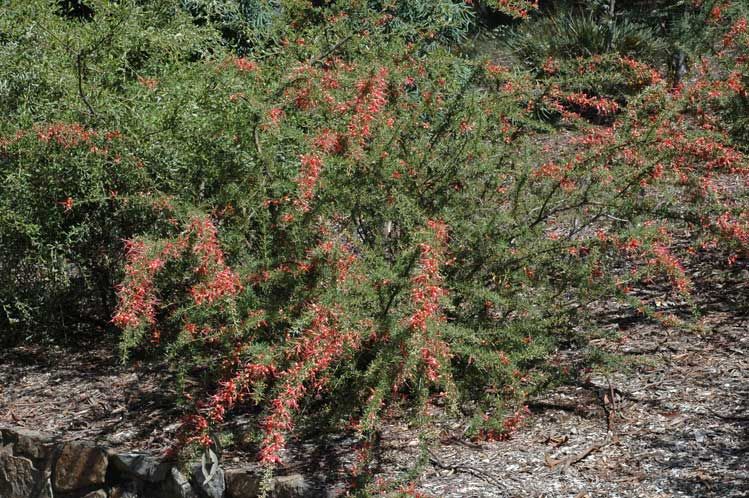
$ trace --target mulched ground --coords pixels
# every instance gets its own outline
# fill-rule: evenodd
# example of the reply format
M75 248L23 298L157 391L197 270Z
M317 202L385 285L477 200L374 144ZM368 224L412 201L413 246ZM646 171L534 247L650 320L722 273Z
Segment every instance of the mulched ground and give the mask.
M531 413L523 427L508 441L475 444L459 437L465 425L460 421L445 420L434 427L442 442L431 449L421 475L414 480L415 490L429 497L749 497L749 270L737 268L728 283L711 269L698 266L691 269L702 317L693 331L668 329L610 304L601 315L601 325L618 329L620 340L594 340L594 346L622 357L622 363L608 375L594 374L580 384L559 387L528 403ZM177 409L168 398L170 392L157 368L120 366L110 352L100 348L77 354L60 349L14 348L0 353L0 423L63 434L66 439L94 440L114 448L147 450L156 453L166 449L175 433ZM303 470L314 482L336 494L344 491L354 440L344 437L321 444L295 444L287 472ZM419 443L414 431L396 421L385 429L374 466L379 477L393 480L413 467L419 456ZM649 300L662 311L679 310L680 305L654 295ZM242 463L247 455L227 450L223 457L229 465ZM582 351L559 351L559 357L574 360Z
M97 441L114 449L127 449L136 448L155 453L161 452L169 447L171 437L177 429L175 422L178 410L166 397L171 391L157 371L144 366L121 366L111 350L100 347L83 352L55 348L19 347L0 352L0 424L19 426L60 435L67 440L86 440Z
M620 497L749 497L749 350L748 319L723 321L716 315L717 327L704 335L685 335L656 330L652 327L636 326L628 331L629 339L620 349L621 353L638 356L638 366L627 372L612 374L609 378L593 377L588 385L559 388L531 404L535 413L528 424L509 441L485 444L480 448L467 448L461 445L441 446L434 451L432 465L419 482L419 488L433 496Z

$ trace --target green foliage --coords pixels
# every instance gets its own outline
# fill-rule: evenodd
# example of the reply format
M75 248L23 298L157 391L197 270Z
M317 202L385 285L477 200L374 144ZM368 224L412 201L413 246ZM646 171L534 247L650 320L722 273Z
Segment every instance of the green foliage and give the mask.
M612 53L637 58L646 62L653 62L662 57L665 46L663 41L657 37L653 30L647 26L625 18L616 18L608 19L589 10L584 12L570 11L549 14L519 26L506 39L506 43L523 61L535 67L541 67L548 58L563 58L588 57Z
M159 200L162 179L139 167L143 162L134 148L142 139L130 129L156 123L144 113L149 105L134 104L138 100L151 100L151 107L169 104L154 101L138 79L160 77L168 67L174 75L182 65L195 58L216 39L211 32L193 28L187 16L163 3L148 7L120 4L92 3L97 14L90 23L64 18L46 2L12 2L5 7L0 27L3 39L0 48L0 98L4 111L0 173L4 183L1 204L0 246L2 250L2 328L7 331L42 328L72 331L78 324L106 325L114 305L113 287L120 273L122 240L160 223L151 206ZM74 203L68 210L66 199Z
M749 65L745 54L749 51L749 27L747 27L747 18L749 14L749 7L739 2L734 5L728 5L717 11L713 10L705 28L706 38L713 41L711 47L716 53L714 59L723 77L721 84L713 88L702 88L697 91L702 101L708 103L720 115L721 125L731 134L738 145L745 151L749 150L749 95L747 91L749 84ZM702 59L703 64L707 63L707 59Z

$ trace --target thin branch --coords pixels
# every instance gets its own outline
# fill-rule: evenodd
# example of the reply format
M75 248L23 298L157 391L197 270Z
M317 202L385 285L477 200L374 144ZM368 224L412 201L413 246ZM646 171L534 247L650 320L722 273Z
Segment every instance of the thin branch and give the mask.
M561 459L553 459L548 453L544 455L544 459L547 466L552 470L559 466L560 473L570 466L584 459L593 452L598 451L613 444L618 444L619 440L617 436L613 436L613 437L602 442L594 444L588 447L581 452Z
M314 58L308 60L308 63L310 66L321 62L335 52L356 34L360 34L358 32L354 32L345 37L327 50L323 53Z
M435 454L431 449L427 449L429 456L429 462L436 467L445 470L462 473L468 473L500 489L505 489L505 487L498 478L482 470L466 465L451 465L443 463Z
M91 116L98 117L98 115L90 103L84 91L83 86L83 58L84 54L83 51L78 52L76 59L76 65L78 81L78 92L81 99L86 106Z

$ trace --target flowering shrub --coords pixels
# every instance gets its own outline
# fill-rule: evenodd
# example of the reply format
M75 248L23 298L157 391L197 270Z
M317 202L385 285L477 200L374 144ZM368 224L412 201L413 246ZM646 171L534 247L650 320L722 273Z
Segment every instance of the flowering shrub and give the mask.
M747 165L735 104L746 97L745 32L740 18L712 35L723 51L695 79L671 86L662 69L627 52L545 58L530 68L509 67L494 60L467 60L449 44L457 38L429 28L431 12L406 3L281 1L249 38L213 29L246 22L236 11L208 12L200 2L190 2L188 15L177 2L101 3L89 21L70 21L40 2L15 2L0 27L16 45L15 52L3 47L0 65L19 68L2 92L11 119L0 125L0 169L6 194L0 200L0 296L6 329L50 321L97 324L96 332L118 342L123 358L163 354L172 361L186 409L179 443L207 447L231 418L241 412L255 421L251 439L259 459L270 467L283 460L286 443L311 410L336 428L352 428L364 437L360 466L366 467L367 442L396 408L409 409L422 421L431 400L442 399L448 411L472 407L471 437L502 440L518 428L527 414L522 401L559 373L546 360L559 343L586 338L576 333L596 299L617 299L672 327L682 319L656 314L635 290L652 285L686 301L693 287L684 261L697 251L712 251L724 262L746 258L749 222L736 179L745 188ZM500 10L523 18L532 2L498 2ZM27 29L33 21L65 36L44 38ZM444 9L468 9L461 2L441 2ZM466 29L460 16L452 28Z

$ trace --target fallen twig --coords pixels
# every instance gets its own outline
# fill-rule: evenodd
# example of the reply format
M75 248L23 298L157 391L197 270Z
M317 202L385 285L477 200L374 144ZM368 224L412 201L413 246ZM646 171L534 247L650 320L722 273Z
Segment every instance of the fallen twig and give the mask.
M504 488L504 487L499 479L481 470L464 465L451 465L443 463L434 453L431 449L427 449L430 456L429 461L432 465L441 469L455 472L468 473L493 485L499 488Z
M576 463L582 460L592 453L600 450L612 444L618 444L619 439L616 435L603 442L594 444L585 449L580 453L560 459L554 459L547 453L544 457L546 465L553 470L559 466L562 471L571 465Z
M722 415L718 413L711 408L707 406L707 410L714 416L722 420L727 421L736 421L738 422L749 421L749 415L739 416L741 415Z
M607 430L610 434L614 432L614 424L617 414L616 395L610 379L611 378L607 377L608 387L609 388L608 392L604 393L602 401L603 403L603 407L606 417Z

